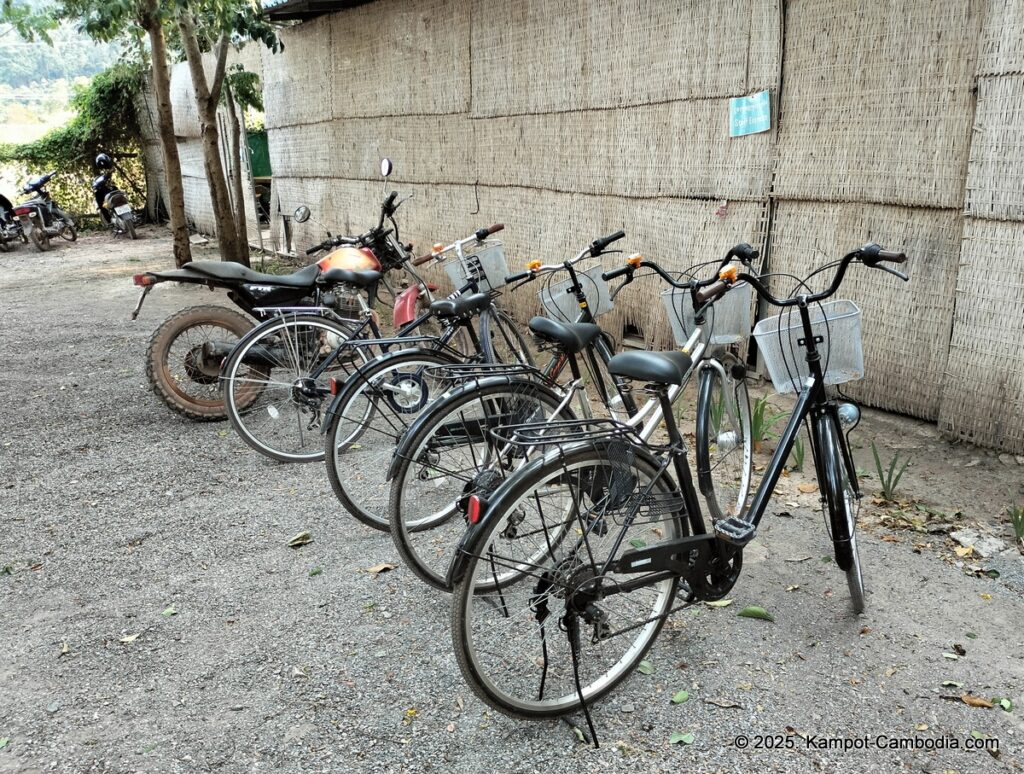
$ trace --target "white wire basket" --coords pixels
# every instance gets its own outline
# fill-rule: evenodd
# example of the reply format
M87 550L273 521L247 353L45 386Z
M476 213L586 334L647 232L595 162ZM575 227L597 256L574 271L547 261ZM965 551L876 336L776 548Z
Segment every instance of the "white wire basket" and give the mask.
M728 345L741 342L750 337L751 328L752 287L745 282L737 284L717 300L706 310L704 330L711 333L707 343L713 345ZM661 300L668 316L674 339L678 347L686 344L695 327L694 310L689 290L671 288L661 292Z
M510 273L503 243L497 240L486 240L478 246L471 243L463 247L461 257L454 248L437 254L436 259L444 264L444 269L455 288L459 288L472 280L477 280L479 292L489 292L505 286L505 278Z
M553 282L543 287L539 293L541 304L550 318L563 322L577 322L582 311L574 293L567 292L572 285L571 278L557 282ZM578 281L586 297L591 314L595 318L608 312L614 308L609 287L606 281L602 278L603 268L599 263L585 270L576 270Z
M847 300L835 300L809 306L812 334L824 340L817 345L821 360L825 383L832 385L861 379L864 375L863 353L861 335L861 311L854 302ZM805 349L797 344L804 335L799 309L792 307L780 315L759 320L752 333L777 393L799 392L809 374Z

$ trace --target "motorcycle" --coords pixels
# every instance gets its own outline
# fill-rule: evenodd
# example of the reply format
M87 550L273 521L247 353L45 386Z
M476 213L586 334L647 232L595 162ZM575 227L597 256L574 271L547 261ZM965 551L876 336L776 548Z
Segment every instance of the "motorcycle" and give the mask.
M49 250L51 238L58 236L73 243L77 238L77 231L73 219L58 206L44 186L53 178L56 172L50 173L30 179L22 189L23 194L34 194L33 198L21 202L14 209L22 228L38 251Z
M102 220L112 229L115 236L124 234L134 241L137 237L135 215L127 197L111 180L113 170L106 170L92 181L92 186Z
M20 220L14 216L14 207L6 197L0 194L0 252L6 252L11 249L10 244L20 241L26 244L28 240L21 226Z
M220 305L203 305L186 308L169 317L153 332L147 352L146 373L153 390L171 409L194 420L220 420L227 416L218 385L220 366L238 340L253 327L254 321L265 321L276 307L328 307L349 318L360 305L354 296L367 271L382 274L404 266L410 257L411 245L401 245L393 231L381 228L386 217L393 219L397 196L394 192L382 205L380 226L358 237L331 236L305 253L327 252L319 261L285 276L259 273L235 263L218 261L193 261L176 270L135 274L132 282L143 289L130 319L136 319L149 292L163 281L202 285L228 291L228 297L245 315ZM305 222L311 215L309 208L301 205L292 216L296 222ZM392 169L387 159L381 168L386 178ZM371 296L376 293L376 280L367 289Z

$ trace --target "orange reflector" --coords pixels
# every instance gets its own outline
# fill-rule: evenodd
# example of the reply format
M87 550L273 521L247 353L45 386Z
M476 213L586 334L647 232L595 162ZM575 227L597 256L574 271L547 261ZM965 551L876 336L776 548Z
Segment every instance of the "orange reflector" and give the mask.
M635 268L639 266L643 259L643 255L636 253L626 258L626 264Z
M530 261L526 264L526 269L532 271L540 270L539 269L542 265L540 260L535 259Z
M483 509L480 498L476 495L471 495L468 502L467 514L470 524L474 525L478 524L481 518Z
M432 245L432 254L438 254L444 250L444 245L440 243Z
M738 267L731 265L722 269L719 274L719 278L731 283L735 283L738 276Z
M147 274L135 274L132 279L134 284L137 286L146 286L155 284L155 278Z
M330 395L337 395L340 389L340 386L336 378L330 378L329 383Z

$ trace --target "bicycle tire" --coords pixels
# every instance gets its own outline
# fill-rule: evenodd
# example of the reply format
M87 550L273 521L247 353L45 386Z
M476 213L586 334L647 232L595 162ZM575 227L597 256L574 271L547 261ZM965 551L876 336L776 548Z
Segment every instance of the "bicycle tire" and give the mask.
M487 428L503 419L502 411L514 415L507 417L510 425L541 417L552 418L563 398L547 386L522 378L495 377L467 383L454 390L435 404L411 427L396 449L392 466L389 510L391 535L400 556L418 578L434 588L448 591L447 572L452 554L465 531L465 515L459 512L458 500L471 490L485 494L498 480L490 475L489 442L484 436ZM557 415L562 419L574 419L573 410L567 406ZM494 472L501 476L508 472L502 464ZM509 460L509 467L519 467L521 459ZM446 460L441 467L441 453Z
M329 352L351 339L356 329L350 324L315 315L299 315L274 318L256 327L234 347L221 372L221 389L228 418L232 426L245 443L263 455L281 462L311 462L324 460L323 440L319 430L328 395L328 379L345 379L353 369L350 360L369 360L364 347L352 347L353 354L339 359L313 383L303 382L310 389L303 391L299 386ZM252 363L260 364L262 378L251 378L241 375L242 369ZM296 433L284 427L294 419Z
M504 311L492 307L481 311L479 318L480 342L481 352L486 362L511 364L516 362L531 366L535 364L528 344L521 334L517 323Z
M836 417L829 413L824 413L815 420L816 448L820 456L821 484L827 509L837 566L845 573L854 612L859 615L865 608L865 590L862 570L857 545L855 507L856 499L850 482L841 441L838 433Z
M367 526L383 531L389 530L387 471L397 443L407 427L449 386L449 382L433 379L422 371L425 367L463 362L459 357L441 350L410 349L381 356L356 369L348 379L329 409L324 442L325 460L332 489L338 500L350 514Z
M706 501L710 515L715 520L743 516L750 489L752 462L751 420L749 398L745 380L734 378L728 364L720 370L712 362L700 369L697 406L695 453L699 488Z
M579 659L572 659L572 647L567 640L571 615L583 620L583 613L571 613L577 602L574 593L598 577L611 589L620 588L613 572L603 572L604 562L619 558L594 547L599 540L613 551L650 546L686 535L687 529L679 508L666 509L659 518L617 521L627 504L653 480L653 501L680 502L673 483L646 449L632 447L633 458L615 459L612 449L623 444L582 444L547 453L507 480L492 499L483 521L465 541L452 607L452 631L455 656L465 679L476 695L493 708L512 717L543 718L562 716L603 697L631 675L656 639L675 600L679 577L673 575L624 593L595 596L585 610L596 622L579 633ZM551 547L546 563L529 567L525 579L484 592L479 588L496 567L523 562L509 546L517 539L504 537L511 522L537 492L556 492L565 489L561 504L552 506L552 523L565 518L572 526L567 539ZM633 478L627 489L618 489L615 480L625 474ZM577 691L572 661L579 661L581 692ZM615 525L602 533L597 518ZM623 620L633 609L640 620ZM622 578L637 580L641 575L631 574ZM591 545L582 550L585 534Z

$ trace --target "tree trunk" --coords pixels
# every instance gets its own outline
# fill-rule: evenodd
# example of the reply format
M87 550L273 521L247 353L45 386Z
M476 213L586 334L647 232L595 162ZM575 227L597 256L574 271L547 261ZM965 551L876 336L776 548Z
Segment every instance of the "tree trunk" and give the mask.
M200 119L202 146L220 252L222 260L233 261L249 266L248 244L239 240L233 216L223 164L219 148L219 134L216 122L216 112L226 64L228 37L223 34L215 49L216 69L212 83L207 81L194 23L187 8L182 7L176 17L191 76Z
M163 154L164 170L168 192L167 206L173 241L173 253L175 264L178 268L192 259L184 203L184 196L180 162L174 129L170 95L170 80L166 44L159 17L158 0L146 0L141 25L147 31L151 47L154 91L157 103L158 127Z
M243 173L241 129L239 117L239 111L228 84L225 82L224 91L230 134L229 142L231 157L231 184L235 206L235 224L239 242L244 245L248 245L248 236L246 220L246 196L243 183ZM244 152L248 152L247 145Z

